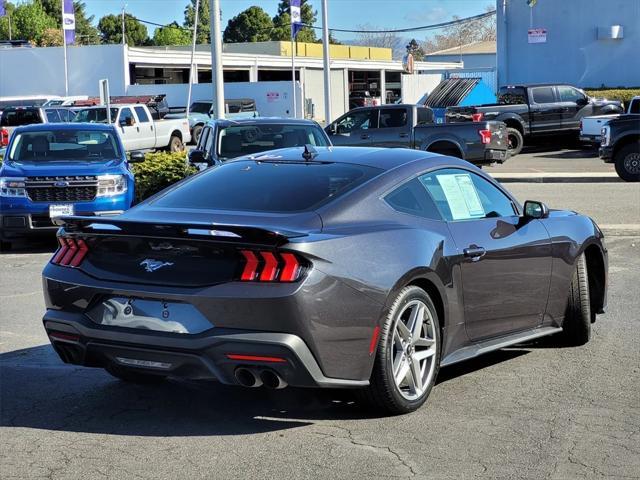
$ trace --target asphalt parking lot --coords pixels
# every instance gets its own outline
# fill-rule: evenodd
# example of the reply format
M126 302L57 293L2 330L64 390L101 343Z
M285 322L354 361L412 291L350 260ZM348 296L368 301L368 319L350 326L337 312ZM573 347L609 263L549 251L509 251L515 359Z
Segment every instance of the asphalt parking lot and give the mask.
M640 185L621 183L508 184L520 201L529 198L545 201L553 208L572 208L591 214L606 230L610 264L609 310L595 323L592 341L582 348L561 348L550 339L501 350L476 360L443 369L427 404L415 413L399 417L377 418L365 415L348 392L293 389L278 391L225 387L220 385L171 382L160 386L134 386L121 383L102 371L63 365L49 345L40 320L44 309L39 275L55 244L31 244L0 256L0 471L3 479L45 478L52 479L101 478L305 478L322 479L391 478L458 479L462 478L591 479L640 478L640 296ZM526 154L515 158L510 168L549 169L544 158L527 163ZM574 162L585 170L590 158L547 159L563 169Z

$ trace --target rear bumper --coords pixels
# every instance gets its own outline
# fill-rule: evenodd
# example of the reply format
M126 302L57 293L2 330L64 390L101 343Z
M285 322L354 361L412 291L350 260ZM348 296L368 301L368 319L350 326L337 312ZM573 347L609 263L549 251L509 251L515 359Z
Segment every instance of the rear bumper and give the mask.
M588 135L580 134L579 139L582 142L595 145L599 145L601 141L601 135Z
M503 150L487 149L485 152L485 163L503 163L509 158L509 154L508 150Z
M47 310L42 322L55 350L64 362L91 367L105 367L113 364L133 368L144 373L159 374L194 380L216 380L226 384L237 385L235 370L240 367L271 370L275 372L290 385L302 387L355 388L369 385L368 379L363 381L331 378L325 376L309 348L301 338L292 334L216 328L195 336L153 333L137 330L106 328L94 324L85 315L51 310ZM243 360L231 359L226 355L241 355L281 360L276 362L251 359Z
M18 213L12 214L0 214L1 237L6 240L44 235L50 235L55 233L60 227L53 224L48 213ZM103 215L116 215L121 213L125 210L111 210L113 211L80 212L77 214L90 216Z

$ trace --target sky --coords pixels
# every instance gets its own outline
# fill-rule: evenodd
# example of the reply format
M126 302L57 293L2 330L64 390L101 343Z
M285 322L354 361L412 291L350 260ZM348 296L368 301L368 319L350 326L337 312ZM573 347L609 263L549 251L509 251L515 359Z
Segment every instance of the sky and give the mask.
M486 6L495 4L495 0L328 0L329 22L330 28L356 29L360 25L368 25L385 29L402 28L432 24L450 20L453 15L465 17L483 13ZM86 3L88 14L95 15L95 23L101 17L107 14L119 13L126 3L126 11L140 19L162 24L168 24L175 20L182 24L184 16L183 11L189 0L82 0ZM252 5L259 5L271 16L275 15L279 0L220 0L222 15L222 29L226 27L228 20ZM320 0L311 0L311 4L318 13L318 25L321 26ZM341 40L353 39L355 35L351 33L336 33L335 37ZM422 41L429 33L417 31L414 36ZM154 27L147 25L151 36Z

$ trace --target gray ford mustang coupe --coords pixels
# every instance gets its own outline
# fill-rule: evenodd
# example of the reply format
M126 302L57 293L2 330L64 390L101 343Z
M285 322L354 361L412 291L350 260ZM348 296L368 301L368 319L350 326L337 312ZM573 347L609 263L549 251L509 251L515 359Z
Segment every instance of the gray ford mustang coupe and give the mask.
M480 170L462 160L414 150L335 147L315 150L308 145L239 159L188 178L116 217L65 217L59 233L60 246L43 272L46 307L43 324L56 352L66 363L103 368L119 379L136 382L159 381L167 377L212 380L249 387L333 387L357 389L362 401L390 414L409 412L424 404L440 368L500 348L557 333L565 344L582 345L589 340L592 321L606 306L608 260L602 232L590 218L568 211L549 210L542 202L528 201L522 206L505 189Z

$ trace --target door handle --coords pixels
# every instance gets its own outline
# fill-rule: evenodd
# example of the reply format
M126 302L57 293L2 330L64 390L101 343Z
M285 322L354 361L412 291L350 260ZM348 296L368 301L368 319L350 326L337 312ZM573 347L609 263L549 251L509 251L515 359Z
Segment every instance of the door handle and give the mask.
M138 133L139 131L140 133L140 128L138 127L136 127Z
M477 245L473 245L463 250L464 256L472 259L472 261L477 261L481 259L486 253L486 252L485 248L476 246Z
M363 139L368 139L371 137L367 134L362 134L360 138Z
M403 138L409 137L409 134L405 132L403 132L398 135Z

